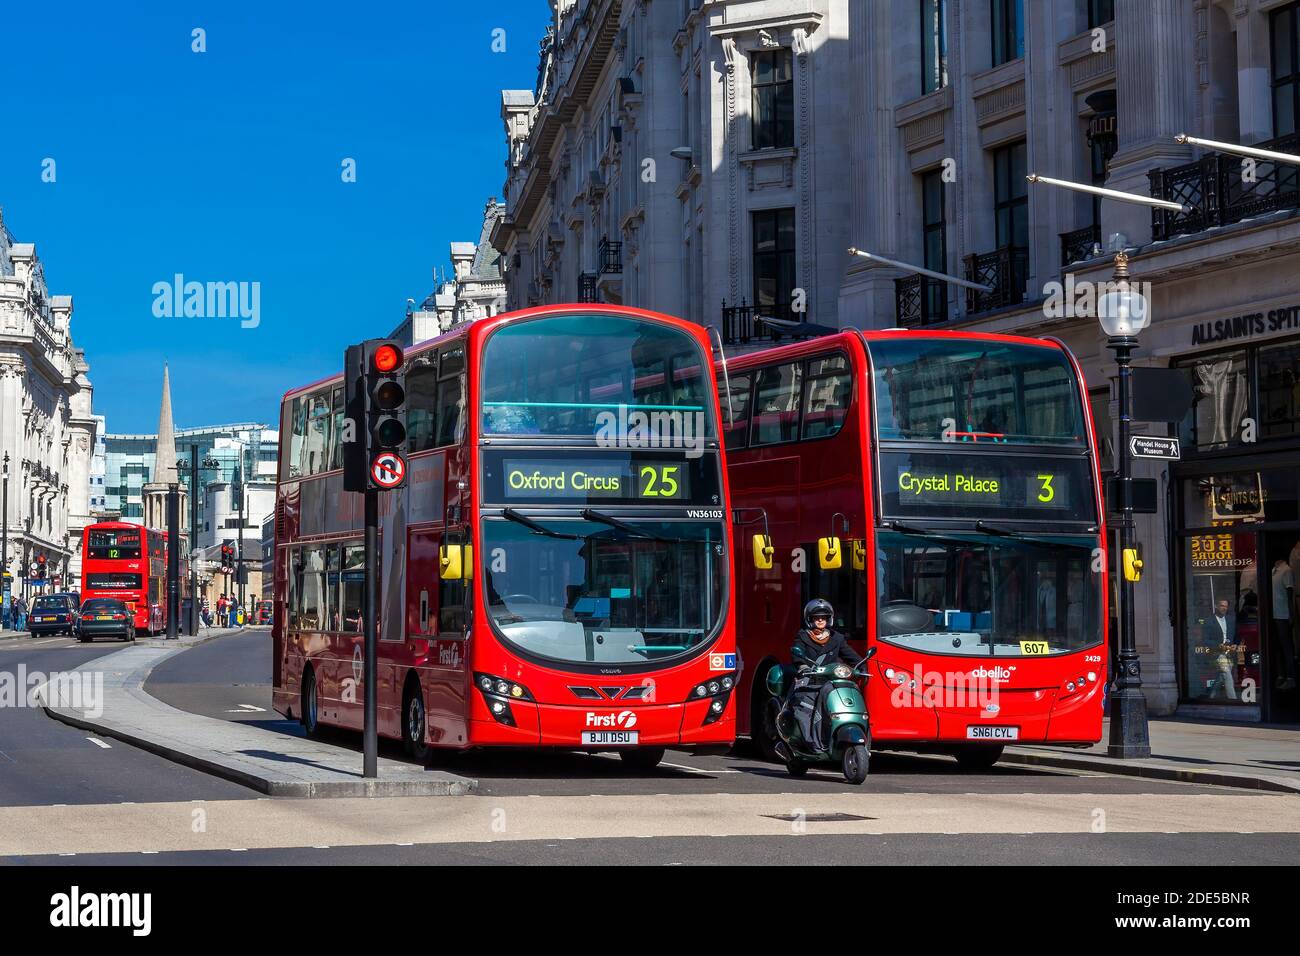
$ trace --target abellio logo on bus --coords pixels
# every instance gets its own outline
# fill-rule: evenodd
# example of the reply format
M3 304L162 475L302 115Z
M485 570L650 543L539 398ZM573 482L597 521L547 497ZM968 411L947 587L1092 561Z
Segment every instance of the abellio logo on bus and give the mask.
M586 712L586 727L631 729L637 724L637 717L635 713L629 710L625 710L618 713L602 713Z

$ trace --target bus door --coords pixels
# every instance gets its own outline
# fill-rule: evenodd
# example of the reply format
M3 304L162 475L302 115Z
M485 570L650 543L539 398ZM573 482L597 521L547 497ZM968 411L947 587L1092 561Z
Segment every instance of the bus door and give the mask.
M467 737L467 689L468 647L465 608L468 589L465 580L442 580L439 550L445 536L441 529L418 529L409 531L406 567L406 640L409 647L427 646L427 663L418 669L425 701L429 735L434 742L452 746L465 743Z

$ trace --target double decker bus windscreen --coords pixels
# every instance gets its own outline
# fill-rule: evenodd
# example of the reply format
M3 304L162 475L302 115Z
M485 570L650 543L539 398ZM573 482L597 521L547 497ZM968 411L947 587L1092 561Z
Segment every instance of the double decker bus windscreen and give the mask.
M655 663L687 654L712 638L724 610L723 591L726 556L723 545L723 527L719 521L661 521L615 518L598 511L581 520L525 516L509 510L504 517L483 519L482 577L490 621L505 642L526 653L554 661L614 665Z
M1057 348L981 339L910 338L893 340L873 340L869 345L874 372L878 437L882 441L916 441L1085 445L1087 432L1081 404L1079 385L1067 355Z
M651 321L603 314L547 317L503 327L490 336L483 353L482 428L487 435L594 437L612 447L622 442L631 447L694 448L715 434L712 410L712 375L709 357L694 339L681 330Z
M104 529L106 530L93 530L88 533L87 556L91 558L106 559L138 559L141 555L141 532L134 530L126 530Z

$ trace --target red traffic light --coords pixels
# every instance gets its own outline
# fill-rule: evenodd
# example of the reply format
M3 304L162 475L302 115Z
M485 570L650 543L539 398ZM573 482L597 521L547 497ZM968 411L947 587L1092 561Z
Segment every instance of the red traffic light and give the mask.
M38 565L46 565L47 560L45 555L38 555L37 560Z
M373 365L376 370L383 373L391 372L401 367L404 357L401 349L394 345L384 344L375 349L372 358Z

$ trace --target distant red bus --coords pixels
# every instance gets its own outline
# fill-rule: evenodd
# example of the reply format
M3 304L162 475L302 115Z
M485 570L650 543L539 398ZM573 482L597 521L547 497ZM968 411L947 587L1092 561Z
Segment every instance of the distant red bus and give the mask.
M773 703L764 681L769 668L787 662L804 603L817 596L832 601L840 628L859 652L876 646L867 693L874 746L949 752L968 766L987 766L1012 742L1079 744L1100 740L1107 665L1107 562L1096 444L1083 376L1072 355L1057 341L960 333L854 330L746 355L728 362L730 416L724 421L730 487L741 540L770 532L770 567L756 567L746 548L736 550L738 641L747 668L740 684L740 727L771 753Z
M724 748L734 741L736 674L726 483L709 339L697 325L639 309L582 304L544 307L484 319L406 351L408 474L404 488L380 495L378 714L380 735L400 739L418 760L435 748L531 746L614 752L636 767L656 764L667 748ZM272 628L274 708L314 729L323 723L360 730L363 718L363 496L341 490L344 409L341 376L287 393L282 404ZM691 427L692 444L638 444L635 425L652 413Z
M83 532L81 586L81 601L93 598L115 598L123 601L132 612L136 631L149 634L159 633L166 627L167 591L166 587L167 533L126 522L101 522L86 526ZM182 552L180 565L182 594L188 593L187 561Z

